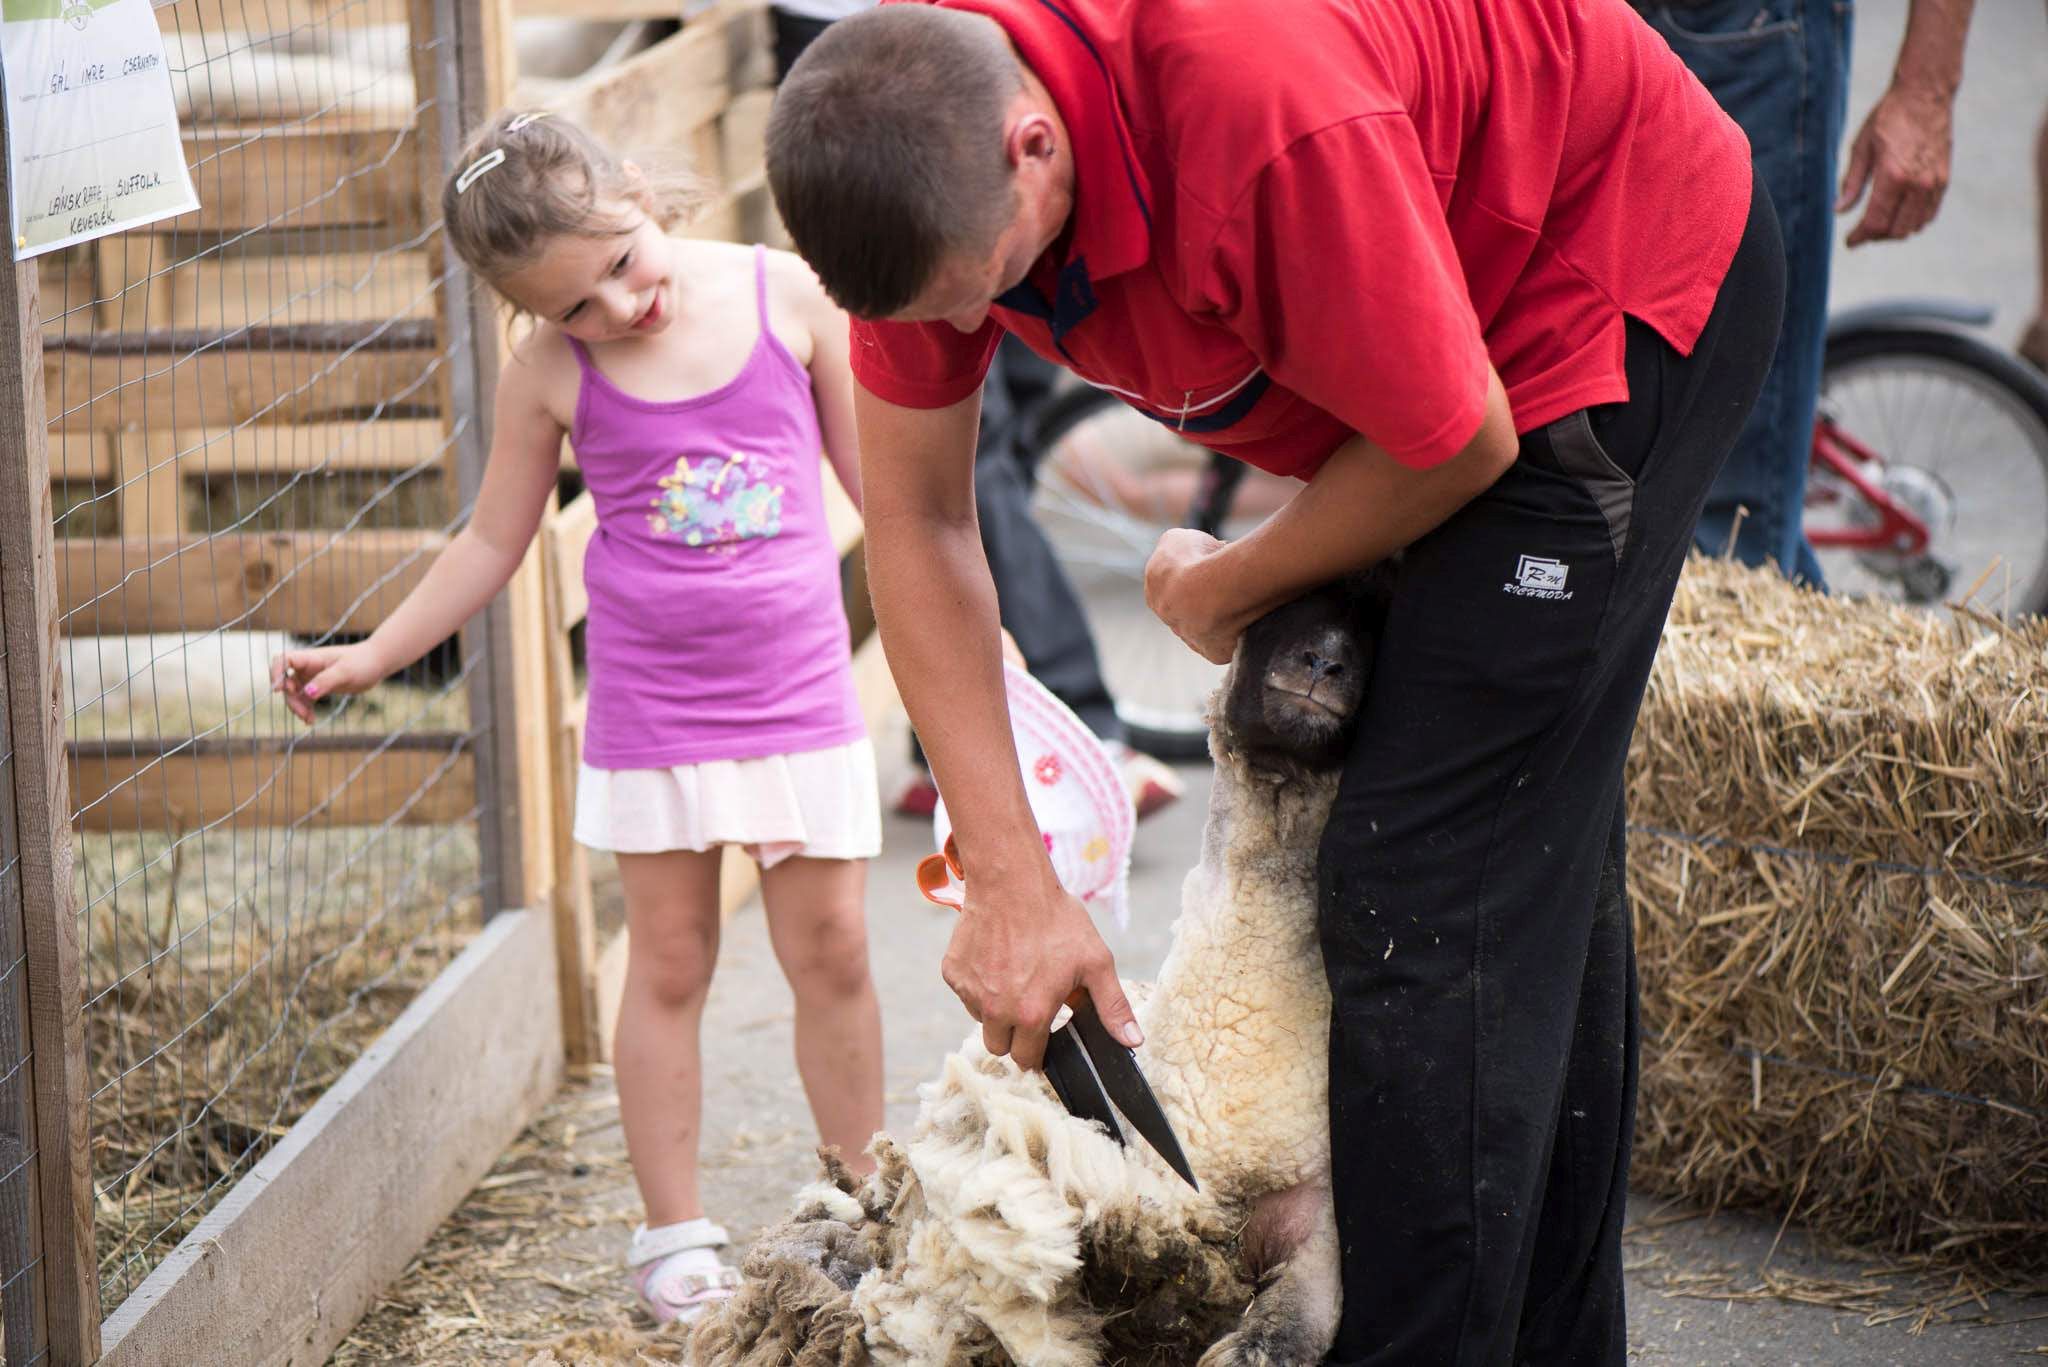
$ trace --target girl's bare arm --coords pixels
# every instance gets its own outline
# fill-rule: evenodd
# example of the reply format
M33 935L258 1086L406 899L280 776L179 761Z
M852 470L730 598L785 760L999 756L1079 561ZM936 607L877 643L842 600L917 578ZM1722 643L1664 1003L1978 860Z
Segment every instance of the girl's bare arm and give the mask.
M468 524L455 536L411 592L367 640L357 644L292 650L273 662L273 687L283 690L288 705L302 719L311 720L311 700L333 693L356 693L373 686L453 634L503 587L522 561L556 482L563 428L544 406L544 388L530 365L515 355L506 365L496 392L492 445L475 509Z

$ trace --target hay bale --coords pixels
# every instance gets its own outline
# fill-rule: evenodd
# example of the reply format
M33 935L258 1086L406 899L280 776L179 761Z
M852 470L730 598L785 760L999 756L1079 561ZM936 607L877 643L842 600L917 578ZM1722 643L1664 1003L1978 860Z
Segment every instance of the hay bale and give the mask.
M2004 623L1968 609L1943 615L1821 597L1723 562L1695 562L1681 584L1643 708L1629 765L1630 867L1643 995L1644 1062L1634 1172L1647 1187L1713 1205L1753 1205L1788 1213L1818 1234L1894 1253L1955 1255L2008 1280L2048 1283L2048 622Z

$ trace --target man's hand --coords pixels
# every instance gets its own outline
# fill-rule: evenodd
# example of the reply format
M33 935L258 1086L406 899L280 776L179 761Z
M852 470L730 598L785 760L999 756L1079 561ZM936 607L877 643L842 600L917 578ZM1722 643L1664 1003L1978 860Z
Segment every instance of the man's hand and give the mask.
M1952 145L1952 104L1937 91L1894 84L1872 110L1853 142L1835 211L1846 212L1869 190L1868 207L1845 241L1852 247L1867 241L1904 239L1927 225L1937 213L1949 182Z
M1204 570L1213 568L1212 559L1224 550L1224 543L1209 535L1192 529L1171 529L1162 535L1145 568L1145 593L1148 607L1190 648L1213 663L1227 665L1248 622L1242 610L1223 593Z
M983 1030L984 1044L992 1054L1008 1054L1023 1068L1041 1067L1051 1024L1060 1006L1085 991L1110 1033L1135 1048L1142 1040L1133 1011L1121 987L1112 956L1082 904L1049 877L1008 885L968 876L966 902L942 963L942 976Z

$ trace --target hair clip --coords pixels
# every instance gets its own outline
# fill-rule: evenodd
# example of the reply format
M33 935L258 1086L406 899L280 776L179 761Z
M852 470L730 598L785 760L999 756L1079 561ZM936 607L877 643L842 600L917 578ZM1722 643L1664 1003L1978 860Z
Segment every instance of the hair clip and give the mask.
M458 176L454 187L458 195L466 192L483 174L505 162L507 155L505 150L501 147L492 149L475 160Z
M506 126L507 133L516 132L536 121L543 118L549 117L550 111L544 110L523 113L510 120Z

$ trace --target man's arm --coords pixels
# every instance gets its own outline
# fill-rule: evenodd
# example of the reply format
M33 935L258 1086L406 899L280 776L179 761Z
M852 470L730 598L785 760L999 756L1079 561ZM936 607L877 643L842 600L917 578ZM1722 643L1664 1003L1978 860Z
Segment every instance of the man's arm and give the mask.
M1953 101L1961 80L1965 40L1975 0L1911 0L1907 27L1890 86L1869 114L1853 142L1835 211L1846 212L1869 190L1869 205L1845 241L1851 248L1867 241L1905 238L1922 229L1937 213L1949 181L1953 134Z
M1031 1068L1041 1063L1050 1020L1076 990L1086 990L1106 1026L1135 1045L1137 1024L1116 977L1114 962L1081 903L1064 891L1052 869L1024 792L1006 704L996 600L976 521L972 477L979 395L942 409L901 408L857 387L854 404L862 459L869 583L886 656L947 804L966 875L967 899L943 964L944 979L983 1028L986 1047Z
M1479 428L1453 457L1422 471L1400 465L1361 436L1344 443L1287 506L1254 531L1228 545L1189 529L1167 532L1146 565L1147 604L1194 649L1215 663L1227 662L1243 630L1267 612L1317 586L1379 561L1435 528L1493 484L1513 464L1519 448L1509 405L1499 377L1488 365L1486 401Z

